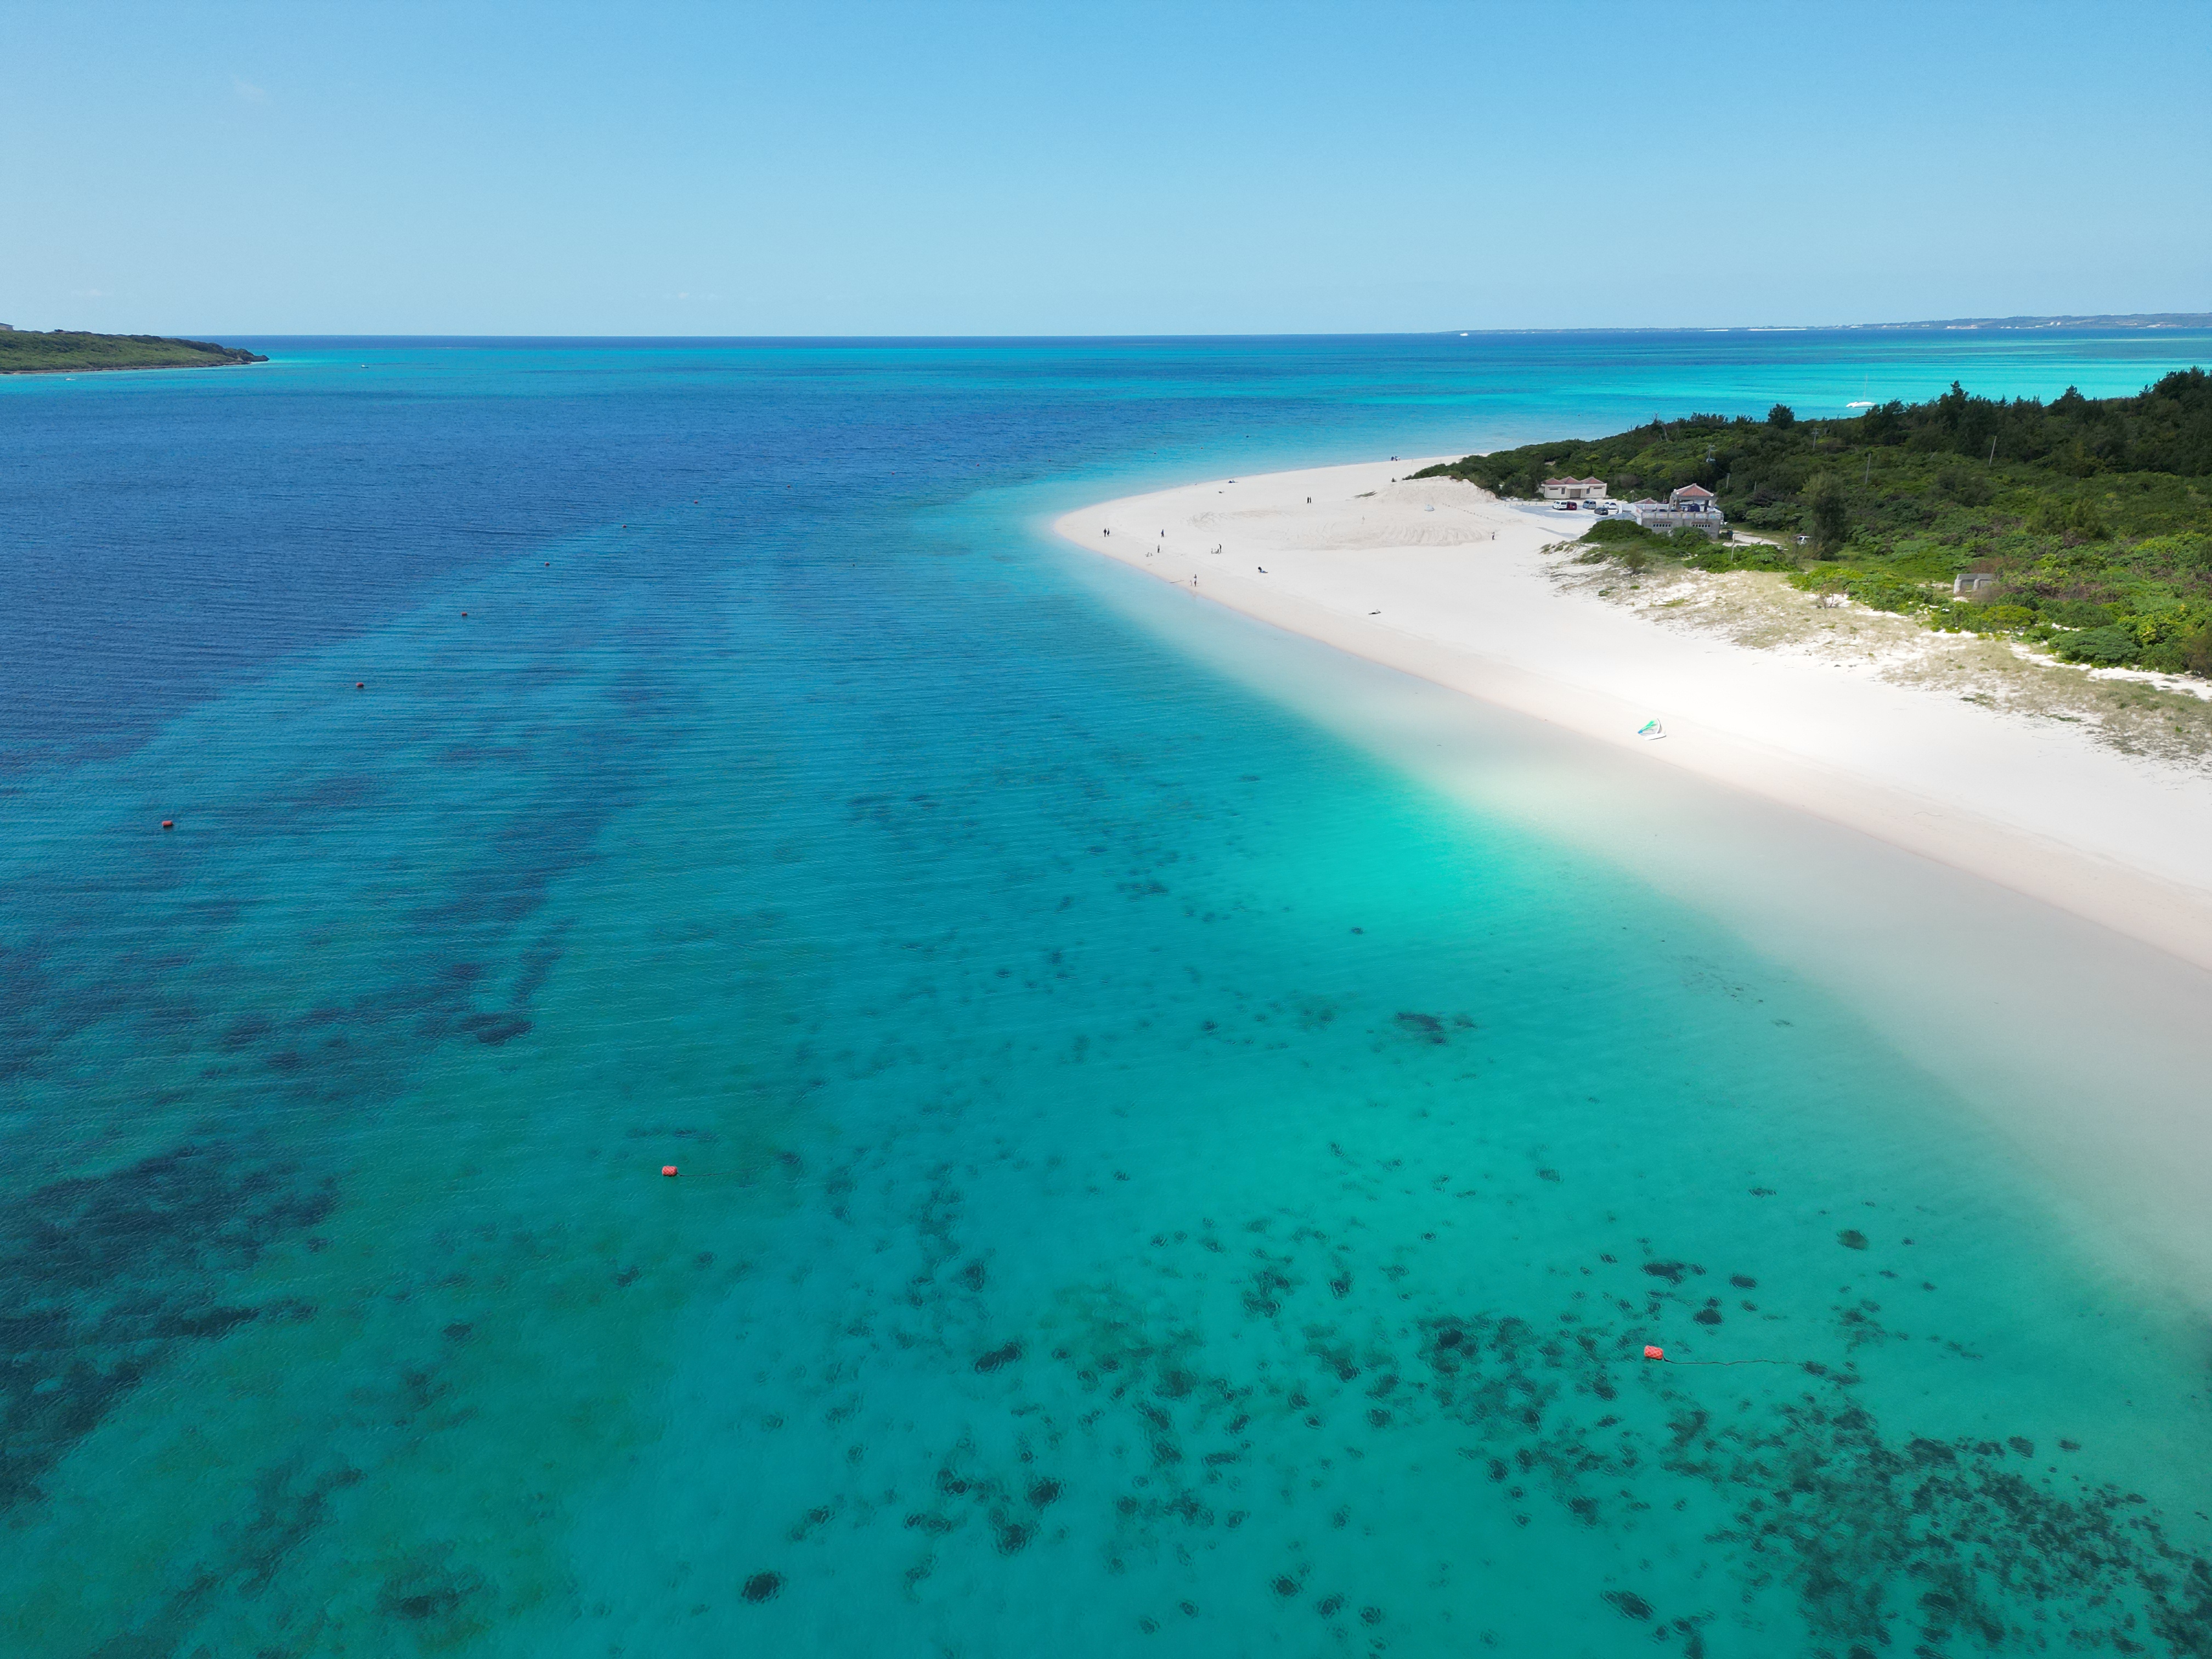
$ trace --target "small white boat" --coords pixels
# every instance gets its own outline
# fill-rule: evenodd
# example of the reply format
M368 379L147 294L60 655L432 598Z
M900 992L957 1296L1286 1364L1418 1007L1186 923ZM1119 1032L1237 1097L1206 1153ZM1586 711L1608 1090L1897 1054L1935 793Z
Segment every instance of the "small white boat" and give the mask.
M1666 735L1659 721L1655 719L1649 721L1637 732L1636 735L1647 741L1655 741L1663 738Z

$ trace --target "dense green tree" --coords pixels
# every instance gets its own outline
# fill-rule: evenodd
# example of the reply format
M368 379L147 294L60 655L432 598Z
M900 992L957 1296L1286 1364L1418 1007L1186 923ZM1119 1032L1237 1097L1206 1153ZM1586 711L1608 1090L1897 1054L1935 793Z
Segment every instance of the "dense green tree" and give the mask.
M1832 556L1840 550L1850 534L1850 520L1846 489L1844 480L1834 473L1825 471L1812 476L1802 492L1806 510L1806 526L1817 556Z
M1766 419L1769 425L1778 429L1789 429L1796 424L1796 416L1793 409L1785 404L1777 403L1770 409Z
M1862 421L1863 435L1868 443L1876 445L1889 445L1900 441L1905 432L1905 415L1906 407L1899 401L1893 400L1869 411Z

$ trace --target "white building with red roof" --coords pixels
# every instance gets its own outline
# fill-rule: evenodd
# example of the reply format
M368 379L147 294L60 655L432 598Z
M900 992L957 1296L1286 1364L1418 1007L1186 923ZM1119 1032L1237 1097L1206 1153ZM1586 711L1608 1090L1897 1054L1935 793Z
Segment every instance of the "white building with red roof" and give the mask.
M1542 485L1544 499L1553 501L1594 501L1606 498L1607 491L1606 482L1597 478L1559 477L1544 479Z

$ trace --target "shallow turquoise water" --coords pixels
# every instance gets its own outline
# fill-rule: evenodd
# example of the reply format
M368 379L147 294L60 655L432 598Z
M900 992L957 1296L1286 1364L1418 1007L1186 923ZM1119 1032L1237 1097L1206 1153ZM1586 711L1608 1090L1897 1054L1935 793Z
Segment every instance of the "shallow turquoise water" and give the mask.
M279 343L270 372L6 386L13 569L8 937L6 1594L27 1653L471 1653L1561 1652L2204 1651L2212 1639L2204 1341L2156 1285L2112 1275L2047 1181L1833 992L1648 884L1634 860L1548 839L1504 805L1504 781L1541 732L1471 713L1501 798L1448 797L1144 627L1138 576L1086 569L1036 532L1040 512L1200 471L1446 450L1650 413L1936 389L2119 391L2206 352L2202 339L1726 337L828 347ZM1285 644L1285 677L1374 674Z

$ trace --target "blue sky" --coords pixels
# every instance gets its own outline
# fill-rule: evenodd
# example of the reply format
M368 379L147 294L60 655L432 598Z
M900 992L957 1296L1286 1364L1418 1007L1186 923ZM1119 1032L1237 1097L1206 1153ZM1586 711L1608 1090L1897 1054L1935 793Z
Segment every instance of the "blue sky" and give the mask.
M151 331L714 334L1266 332L1801 323L1997 314L2212 309L2212 4L1446 4L117 5L17 3L9 9L0 321Z

